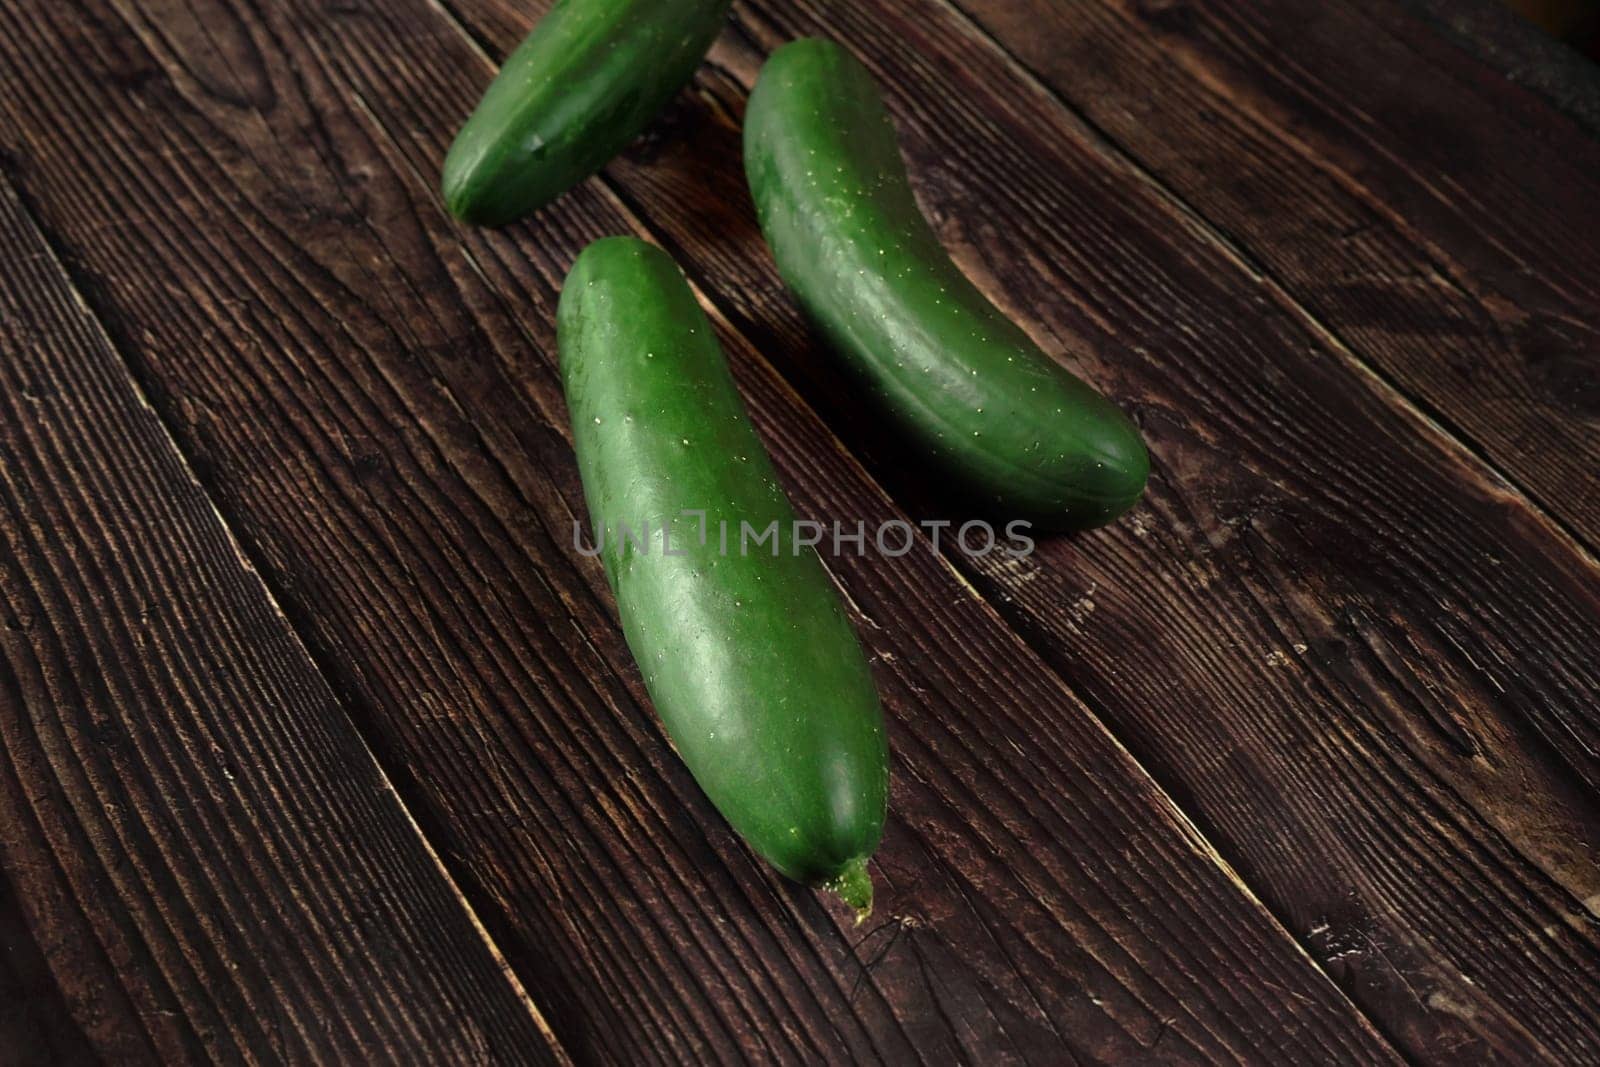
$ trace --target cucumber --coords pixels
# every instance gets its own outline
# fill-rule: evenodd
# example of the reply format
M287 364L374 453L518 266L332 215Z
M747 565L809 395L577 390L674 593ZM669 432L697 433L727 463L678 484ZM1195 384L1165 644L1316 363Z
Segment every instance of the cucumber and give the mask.
M951 261L916 205L888 113L867 70L840 46L814 38L784 45L767 60L747 105L744 133L745 168L762 229L782 277L814 324L866 388L869 401L959 489L981 505L1053 529L1078 529L1107 523L1140 497L1148 475L1148 455L1135 425L1111 403L1050 358L982 295Z
M667 733L704 792L748 844L782 873L802 883L829 885L862 914L871 908L872 885L865 864L880 840L886 810L888 766L882 711L866 659L816 552L794 540L793 512L746 414L712 328L669 255L635 238L608 238L593 243L579 256L562 289L557 320L561 369L587 507L624 632ZM775 538L755 543L773 522Z
M498 226L538 209L602 167L646 127L693 74L722 25L732 0L559 0L511 56L455 139L443 167L443 196L449 211L466 222Z

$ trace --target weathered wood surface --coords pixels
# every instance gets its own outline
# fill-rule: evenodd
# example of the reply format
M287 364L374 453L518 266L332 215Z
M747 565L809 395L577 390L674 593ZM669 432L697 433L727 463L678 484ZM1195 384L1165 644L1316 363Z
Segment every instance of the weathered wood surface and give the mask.
M90 1040L74 1018L61 986L51 972L48 960L29 927L22 905L4 872L0 870L0 1065L31 1063L74 1064L93 1062L94 1054Z
M516 1049L528 1062L560 1062L552 1037L422 838L360 738L81 302L7 186L0 182L0 526L0 922L3 1058L8 1062L184 1063L211 1060L473 1060L492 1048ZM12 1013L32 1000L39 1006L25 1021Z
M1149 503L1110 531L1046 546L1031 561L972 566L972 579L1179 798L1307 947L1389 1034L1417 1056L1582 1057L1600 1047L1600 1027L1589 1007L1600 995L1600 810L1595 799L1600 650L1600 575L1587 552L1320 324L1214 229L1016 70L959 14L941 3L899 2L860 8L832 3L748 5L662 133L608 171L613 186L698 275L729 316L909 501L935 504L821 363L758 241L741 183L736 118L765 48L793 35L831 32L873 63L891 95L922 197L970 272L1052 344L1141 414L1159 469ZM453 0L453 11L498 57L522 35L528 15L504 0ZM1136 66L1146 34L1096 36L1076 58L1093 70ZM1092 32L1091 3L1060 27L1052 5L1034 4L1008 26L1052 26L1047 42ZM1208 153L1210 174L1254 173L1247 148L1194 135L1183 147ZM1595 426L1564 411L1542 416L1585 447L1595 447ZM1418 346L1450 344L1453 333L1425 328L1437 315L1416 312ZM1324 203L1332 192L1290 188L1270 204ZM1173 84L1148 97L1204 101L1203 87ZM1597 479L1568 468L1579 501ZM1592 358L1580 346L1550 354L1579 364Z
M1444 162L1372 133L1273 64L1253 35L1220 50L1210 5L912 1L743 3L692 92L625 159L536 219L492 235L448 224L432 186L445 145L492 70L504 54L547 3L425 0L77 0L0 9L0 160L533 999L579 1060L838 1059L951 1062L1384 1060L1394 1043L1416 1059L1600 1060L1592 1003L1600 986L1596 685L1600 605L1581 462L1596 444L1582 401L1583 342L1559 330L1539 359L1504 337L1474 346L1481 314L1578 316L1588 252L1550 216L1579 202L1535 164L1592 153L1527 102L1469 113L1494 148L1540 139L1509 180L1472 171L1459 202L1418 171L1468 154L1479 134L1456 126ZM862 422L779 288L751 219L738 162L737 117L764 50L805 31L845 38L886 81L922 197L965 266L1040 337L1140 414L1159 467L1150 499L1124 523L1002 569L928 558L829 560L873 654L891 715L896 776L879 914L861 931L760 867L726 831L662 742L596 568L569 547L580 504L553 365L554 288L585 241L635 231L666 242L702 284L759 427L802 514L872 520L933 509L937 499ZM15 1026L73 1042L38 974L60 946L31 918L1 990L32 989L42 1009ZM1319 241L1350 217L1369 296L1319 285ZM1073 50L1098 33L1090 74L1050 68L1008 25ZM1511 225L1520 175L1543 197L1532 237ZM1466 263L1456 289L1403 274L1420 263ZM1354 5L1315 5L1333 35L1365 16ZM1537 363L1578 384L1538 393ZM1520 384L1498 402L1480 365ZM1458 362L1457 382L1428 365L1430 350ZM1241 89L1205 64L1250 72ZM1224 124L1192 116L1210 97Z
M1492 84L1498 75L1513 84L1533 92L1593 134L1600 135L1600 68L1592 54L1556 39L1539 26L1497 3L1461 3L1456 0L1399 0L1405 11L1465 54L1450 62L1470 69L1474 80ZM1439 42L1425 39L1432 36L1402 22L1397 31L1420 47L1431 48ZM1387 15L1392 12L1369 4L1372 13ZM1548 116L1536 120L1542 125Z
M599 186L575 192L536 234L484 235L446 226L432 189L436 160L491 69L441 13L421 1L374 6L86 3L7 16L7 38L29 65L4 91L13 170L143 380L407 792L443 844L517 970L576 1055L623 1061L749 1057L1055 1061L1064 1054L1147 1059L1388 1059L1389 1050L1054 675L942 563L920 554L891 569L867 559L838 566L880 665L897 755L893 829L875 868L885 885L876 925L857 932L754 862L726 831L663 744L615 627L599 572L569 546L578 496L552 364L554 283L585 240L635 225ZM744 388L802 511L874 518L898 513L736 335L729 335Z
M989 30L1072 109L1118 147L1152 181L1191 209L1281 303L1361 361L1522 488L1594 550L1600 542L1600 199L1600 145L1542 103L1415 24L1391 1L1315 5L1281 0L1252 4L1086 0L991 0L969 5L975 21Z

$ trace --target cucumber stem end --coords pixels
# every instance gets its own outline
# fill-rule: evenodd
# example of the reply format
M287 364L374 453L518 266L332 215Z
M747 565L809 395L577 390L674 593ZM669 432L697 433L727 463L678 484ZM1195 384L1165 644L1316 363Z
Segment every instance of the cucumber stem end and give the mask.
M834 892L857 912L855 922L858 926L871 914L873 903L873 883L867 868L866 857L859 857L849 861L840 873L826 883L826 888Z

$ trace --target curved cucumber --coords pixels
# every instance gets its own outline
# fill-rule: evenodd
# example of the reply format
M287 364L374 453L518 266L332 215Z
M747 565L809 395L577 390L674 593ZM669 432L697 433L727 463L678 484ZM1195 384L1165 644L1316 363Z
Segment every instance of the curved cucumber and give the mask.
M867 70L837 44L808 38L783 46L767 60L748 104L744 136L745 166L763 231L783 277L806 312L871 392L880 409L970 495L994 510L1015 514L1051 528L1080 528L1107 523L1138 500L1148 475L1148 456L1136 427L1114 405L1052 360L982 295L951 261L915 203L889 116Z
M560 362L586 500L627 639L664 725L692 774L736 831L782 873L805 883L830 885L859 910L870 908L871 884L864 865L881 838L887 798L887 752L880 703L864 654L814 550L794 544L792 511L747 417L712 329L677 267L664 252L635 238L608 238L590 245L578 258L564 285L557 314ZM755 543L775 522L777 539Z
M720 29L732 0L559 0L509 58L452 144L443 169L443 193L448 210L465 221L498 226L539 208L603 166L641 132L692 75Z

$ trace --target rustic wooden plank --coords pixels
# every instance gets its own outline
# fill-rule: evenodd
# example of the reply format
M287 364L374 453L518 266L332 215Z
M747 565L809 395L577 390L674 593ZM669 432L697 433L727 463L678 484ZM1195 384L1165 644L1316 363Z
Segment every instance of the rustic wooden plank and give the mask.
M1566 761L1593 776L1597 586L1594 566L1549 524L1281 302L1148 185L936 3L880 3L865 14L846 4L740 5L742 36L726 36L692 90L657 131L607 171L616 188L698 273L732 319L913 503L933 509L938 499L873 432L787 302L756 235L742 186L736 118L764 48L787 36L823 32L850 41L888 84L922 195L966 269L1031 328L1140 413L1158 457L1150 504L1110 531L1046 545L1032 561L971 568L974 580L1222 841L1227 854L1354 997L1419 1058L1585 1056L1595 1048L1597 857L1600 820L1592 790L1571 783ZM460 0L452 6L493 53L504 54L537 13L498 0Z
M270 597L5 183L0 182L0 728L0 933L21 947L4 968L5 982L45 1006L36 1023L4 1016L7 1062L82 1062L90 1053L114 1063L379 1061L480 1062L490 1049L529 1063L565 1062L539 1017L481 930ZM83 1033L61 1033L63 1001Z
M69 1005L50 971L44 951L27 924L8 879L0 869L0 1063L8 1067L23 1067L40 1062L71 1067L99 1062L85 1034L73 1018Z
M1366 18L1353 4L1279 0L1244 8L1223 3L1148 3L1141 0L965 0L963 6L1049 86L1228 241L1275 290L1533 496L1594 549L1600 542L1600 368L1600 240L1600 143L1536 98L1460 52L1385 0Z
M264 5L99 0L0 17L15 73L0 94L14 169L168 416L392 767L425 823L438 829L490 927L578 1057L623 1061L757 1059L1032 1062L1090 1059L1388 1060L1392 1053L1053 674L940 561L923 551L893 562L842 557L834 574L856 608L891 714L896 776L889 835L875 867L883 892L874 924L859 932L754 861L721 824L663 743L619 634L600 570L571 547L572 519L582 511L554 369L551 320L559 275L587 239L636 225L599 186L580 189L534 229L494 235L449 226L432 191L437 160L490 70L436 10L417 2ZM723 330L749 403L801 512L875 520L900 514L736 332Z
M1593 60L1495 0L1401 0L1400 6L1425 23L1430 30L1454 43L1469 55L1467 65L1492 68L1495 73L1534 92L1591 133L1600 136L1600 68ZM1422 37L1414 26L1403 35L1414 41L1421 41ZM1369 7L1369 11L1381 16L1387 12Z

